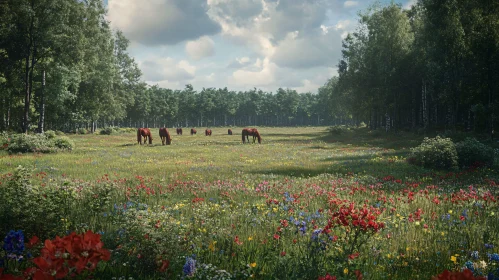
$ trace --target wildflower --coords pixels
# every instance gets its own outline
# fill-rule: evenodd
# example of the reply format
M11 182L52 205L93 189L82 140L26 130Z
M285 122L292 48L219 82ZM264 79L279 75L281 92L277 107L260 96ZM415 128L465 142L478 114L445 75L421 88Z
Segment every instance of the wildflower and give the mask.
M329 273L324 276L323 277L319 276L318 280L335 280L337 279L336 276L331 276Z
M273 238L276 240L279 240L280 238L281 237L277 234L274 234Z
M282 258L283 257L286 256L286 252L284 251L283 250L280 254Z
M471 252L471 257L475 259L475 260L479 258L479 252L478 251L475 251Z
M453 263L454 262L455 265L457 262L457 257L455 256L451 256L450 259Z
M16 255L20 255L24 252L25 248L24 241L24 235L22 231L23 230L13 231L15 230L10 230L8 234L6 236L5 235L3 248L7 253Z
M348 274L349 271L348 268L344 268L343 272L344 274Z
M255 268L257 265L257 263L255 262L251 263L250 262L250 267Z
M190 257L187 257L186 260L186 262L183 267L183 273L187 276L193 276L196 270L196 260Z

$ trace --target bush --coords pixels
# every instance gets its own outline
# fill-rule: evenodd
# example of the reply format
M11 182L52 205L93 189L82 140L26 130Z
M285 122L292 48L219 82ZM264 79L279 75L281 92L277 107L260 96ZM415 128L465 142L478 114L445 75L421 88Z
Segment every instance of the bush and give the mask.
M65 133L61 131L57 130L56 132L55 130L56 135L59 136L65 135Z
M55 138L56 136L56 132L55 132L52 130L48 130L44 132L45 136L49 139Z
M455 145L450 138L442 138L438 136L434 138L424 138L423 142L417 147L411 149L412 153L410 158L410 162L415 164L426 168L445 169L456 169L458 165L458 157Z
M484 166L492 166L494 162L494 149L486 145L481 143L474 138L466 138L465 140L457 143L456 148L458 157L459 167Z
M65 136L63 136L53 140L53 144L56 148L64 150L68 150L70 151L74 149L75 145L75 144L72 140Z
M329 128L329 132L333 135L341 135L349 131L348 130L345 126L333 126Z
M7 150L11 153L20 153L35 152L46 153L53 152L54 148L52 144L45 135L39 134L30 135L22 134L18 134L16 135L12 135L10 142L8 144Z
M115 132L116 132L114 128L112 127L107 127L105 128L101 130L100 129L100 134L103 135L110 135L114 133Z
M1 132L0 135L0 150L5 149L7 149L8 145L10 141L10 137L8 133L6 132Z
M88 132L88 130L84 128L80 128L77 130L77 134L87 134Z

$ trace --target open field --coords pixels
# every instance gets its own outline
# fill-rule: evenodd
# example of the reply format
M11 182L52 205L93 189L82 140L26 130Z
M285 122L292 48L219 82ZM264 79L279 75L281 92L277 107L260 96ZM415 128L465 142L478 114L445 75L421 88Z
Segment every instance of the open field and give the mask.
M233 129L235 135L229 136L226 128L215 128L211 137L204 136L204 130L198 129L198 135L172 135L172 146L162 146L157 129L153 129L153 145L138 146L135 134L97 135L75 135L76 149L71 153L24 155L10 155L0 151L1 190L15 187L28 193L2 192L6 205L0 207L2 231L23 229L27 239L35 234L43 238L52 238L74 230L81 232L89 229L101 233L106 248L112 251L111 260L97 269L96 279L127 276L136 279L179 279L187 276L196 279L315 279L328 274L344 279L356 279L360 273L364 279L428 279L446 269L453 270L466 266L472 268L477 276L496 272L499 267L498 185L499 177L497 169L491 168L465 170L460 172L437 172L409 165L406 161L410 148L419 144L423 137L404 133L385 135L362 129L331 135L324 127L290 128L258 128L263 138L263 144L241 144L240 129ZM18 165L24 166L31 175L15 170Z

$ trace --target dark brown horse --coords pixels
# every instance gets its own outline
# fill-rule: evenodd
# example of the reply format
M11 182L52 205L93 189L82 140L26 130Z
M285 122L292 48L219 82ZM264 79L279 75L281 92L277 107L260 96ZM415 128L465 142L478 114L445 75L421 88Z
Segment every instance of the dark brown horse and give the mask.
M139 128L137 131L137 141L141 146L142 144L142 136L144 139L144 144L148 138L149 144L152 144L152 138L151 133L149 128Z
M176 128L176 131L177 135L182 135L182 128Z
M208 129L206 129L205 132L205 136L211 136L212 134L212 130Z
M197 133L197 131L193 128L191 128L191 135L193 135Z
M249 144L249 136L253 136L253 143L255 143L255 140L258 139L258 143L261 144L261 141L262 139L257 129L255 128L244 128L242 131L242 141L244 145L245 141L246 140L247 140Z
M161 137L162 145L163 145L170 145L172 140L172 139L168 130L166 129L168 128L160 128L159 133L160 139Z
M228 129L228 135L233 135L233 133L231 129Z

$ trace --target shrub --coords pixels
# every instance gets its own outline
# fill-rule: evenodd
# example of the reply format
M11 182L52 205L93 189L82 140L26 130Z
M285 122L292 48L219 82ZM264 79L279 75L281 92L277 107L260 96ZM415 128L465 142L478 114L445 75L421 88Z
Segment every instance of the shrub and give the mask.
M53 140L53 144L56 148L64 150L68 150L70 151L74 149L75 145L74 141L65 136L63 136Z
M442 138L438 136L434 138L424 138L423 142L417 147L411 149L412 153L410 158L410 162L415 164L426 168L445 169L453 169L457 168L458 164L458 157L455 145L450 138Z
M347 132L349 130L346 127L342 126L333 126L329 128L329 132L333 135L341 135Z
M100 134L103 135L110 135L114 133L115 131L116 130L112 127L107 127L105 128L101 130L100 129Z
M493 148L481 143L474 138L466 138L465 140L457 143L456 148L458 157L459 167L484 166L492 166L494 162L494 152Z
M87 134L88 132L88 130L84 128L79 128L77 131L78 134Z
M10 142L8 144L7 150L11 153L18 153L37 152L46 153L55 151L52 144L45 135L39 134L30 135L22 134L12 135Z
M8 133L6 132L1 132L0 135L0 150L5 149L7 149L8 145L10 141L10 137Z
M57 130L56 132L55 130L56 135L59 136L65 135L65 133L61 131Z
M56 132L55 132L52 130L48 130L44 132L45 136L49 139L55 138L56 136Z

